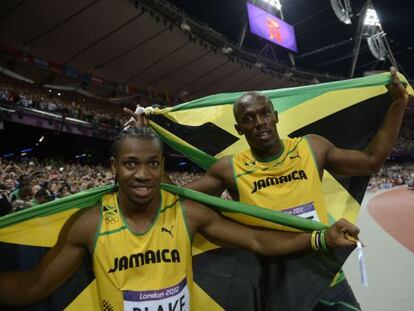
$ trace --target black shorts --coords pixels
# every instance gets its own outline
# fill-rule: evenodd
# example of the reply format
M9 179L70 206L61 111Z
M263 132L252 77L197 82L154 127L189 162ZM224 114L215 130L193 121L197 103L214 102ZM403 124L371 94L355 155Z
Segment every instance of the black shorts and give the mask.
M329 287L323 294L320 299L318 303L312 311L360 311L361 309L359 304L355 297L353 292L351 288L346 279L332 287Z

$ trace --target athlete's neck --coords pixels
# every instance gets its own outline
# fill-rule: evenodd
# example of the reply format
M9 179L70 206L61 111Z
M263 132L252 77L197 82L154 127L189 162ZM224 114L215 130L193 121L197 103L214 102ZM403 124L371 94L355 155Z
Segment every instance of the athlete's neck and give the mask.
M157 213L160 203L160 196L158 193L150 202L143 204L138 204L135 202L129 200L121 193L119 193L118 200L118 205L127 220L129 225L133 227L137 231L144 231L150 224L153 220Z
M281 153L282 153L284 148L283 143L278 137L276 141L270 148L269 148L265 150L251 149L252 153L256 160L261 161L266 161L266 160L279 157Z

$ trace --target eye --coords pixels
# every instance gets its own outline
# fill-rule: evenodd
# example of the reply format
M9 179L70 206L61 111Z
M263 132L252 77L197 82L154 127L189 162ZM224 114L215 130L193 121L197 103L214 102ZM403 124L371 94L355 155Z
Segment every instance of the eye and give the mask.
M135 161L131 161L131 160L129 161L125 161L124 164L127 168L134 168L136 166L136 162Z
M149 164L151 167L155 167L159 166L160 162L156 160L153 160L149 162Z

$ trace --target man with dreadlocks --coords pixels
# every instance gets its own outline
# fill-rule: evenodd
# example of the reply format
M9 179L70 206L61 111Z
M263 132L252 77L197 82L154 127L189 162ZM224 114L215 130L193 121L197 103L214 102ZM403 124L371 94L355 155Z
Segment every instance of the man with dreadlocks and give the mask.
M100 203L88 209L77 212L63 226L56 244L33 270L0 273L0 305L25 305L37 302L48 296L69 278L79 267L85 255L91 256L98 287L100 306L102 310L191 310L192 272L191 242L194 234L198 232L220 245L238 247L269 256L283 255L299 251L311 250L311 233L296 233L248 227L224 218L219 214L196 202L180 200L178 196L160 189L160 182L164 172L163 164L162 145L157 135L148 127L142 128L130 128L122 132L113 145L111 163L113 172L117 178L117 190L103 197ZM358 228L345 220L340 220L329 228L324 236L325 240L315 238L312 243L325 243L326 248L348 247L354 245L345 235L358 239ZM323 236L315 233L312 237ZM197 305L197 310L204 308Z

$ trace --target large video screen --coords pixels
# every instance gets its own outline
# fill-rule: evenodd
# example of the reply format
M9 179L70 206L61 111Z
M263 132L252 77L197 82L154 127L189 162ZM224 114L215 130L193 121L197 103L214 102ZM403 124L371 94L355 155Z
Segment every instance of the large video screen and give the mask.
M294 28L293 26L276 17L265 11L255 6L250 3L247 3L247 7L250 29L251 33L261 37L292 51L297 52L297 47L295 35Z

